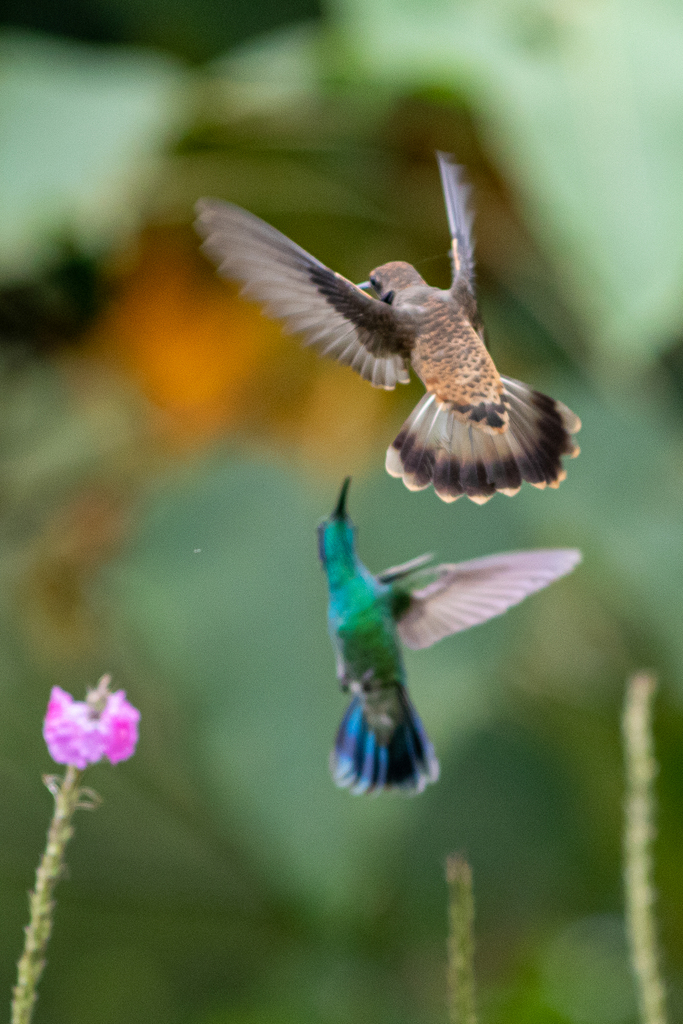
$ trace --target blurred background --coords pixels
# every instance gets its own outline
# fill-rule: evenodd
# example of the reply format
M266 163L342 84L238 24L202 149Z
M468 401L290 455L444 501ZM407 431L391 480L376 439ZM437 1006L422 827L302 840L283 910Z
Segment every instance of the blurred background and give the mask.
M40 734L50 686L60 684L79 698L107 670L142 712L140 745L132 762L87 773L104 805L78 819L35 1020L58 1024L357 1024L430 1024L445 1021L446 855L461 850L474 866L479 1002L486 1024L628 1024L636 1018L621 921L620 845L622 782L619 717L625 677L649 666L661 677L655 734L661 761L657 879L665 971L674 1017L683 1009L683 632L679 599L683 577L683 11L679 3L579 0L192 0L4 0L0 41L0 721L1 902L0 979L9 999L32 882L52 805L40 775L53 769ZM434 149L453 152L473 182L480 303L498 367L563 400L583 418L582 453L559 490L445 505L429 490L413 495L383 471L384 451L423 390L419 382L386 394L301 347L216 277L191 228L193 203L203 194L229 199L267 219L329 265L357 282L387 259L409 259L433 285L449 282L448 237ZM529 546L579 546L585 561L575 573L498 620L407 657L411 693L441 758L442 779L416 799L354 797L332 785L326 761L345 702L336 687L314 531L348 472L361 556L375 572L429 550L445 561Z

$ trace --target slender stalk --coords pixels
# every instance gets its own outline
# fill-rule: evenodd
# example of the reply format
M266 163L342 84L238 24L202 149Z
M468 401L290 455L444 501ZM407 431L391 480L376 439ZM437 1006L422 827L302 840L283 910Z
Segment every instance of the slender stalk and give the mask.
M83 796L79 786L81 772L73 766L68 766L60 785L54 778L46 781L55 799L55 811L48 831L46 847L37 870L35 887L29 898L30 914L29 923L25 929L25 942L24 949L18 964L18 980L13 992L11 1019L12 1024L30 1024L37 995L37 986L45 966L45 955L52 927L52 918L55 905L53 895L56 885L64 870L64 855L67 844L73 833L72 818Z
M446 865L446 876L449 889L448 983L450 1024L476 1024L474 972L473 967L473 930L474 906L471 868L465 859L458 855L449 855Z
M660 975L654 914L655 892L653 880L652 844L655 836L654 814L655 806L654 783L658 768L654 753L651 720L651 704L656 685L655 676L644 672L634 675L628 682L622 723L625 749L626 793L624 841L624 869L627 931L632 964L636 979L642 1024L666 1024L665 988Z

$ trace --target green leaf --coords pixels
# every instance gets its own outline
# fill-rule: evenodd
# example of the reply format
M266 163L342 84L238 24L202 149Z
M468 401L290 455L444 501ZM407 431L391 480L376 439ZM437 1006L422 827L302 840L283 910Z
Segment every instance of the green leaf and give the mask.
M17 278L52 260L57 242L66 237L87 251L100 251L138 228L142 196L149 191L155 175L155 159L179 130L184 113L187 72L175 60L142 51L105 49L11 33L0 37L0 126L2 141L0 156L0 278Z

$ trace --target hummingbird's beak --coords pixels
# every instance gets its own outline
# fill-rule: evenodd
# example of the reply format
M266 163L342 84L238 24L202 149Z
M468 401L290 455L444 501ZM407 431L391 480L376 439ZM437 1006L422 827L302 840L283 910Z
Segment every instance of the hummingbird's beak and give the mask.
M360 289L367 289L371 287L370 281L368 279L368 281L361 283L356 286Z
M346 518L346 499L351 480L350 476L344 480L337 504L332 514L331 518L338 519L342 519Z

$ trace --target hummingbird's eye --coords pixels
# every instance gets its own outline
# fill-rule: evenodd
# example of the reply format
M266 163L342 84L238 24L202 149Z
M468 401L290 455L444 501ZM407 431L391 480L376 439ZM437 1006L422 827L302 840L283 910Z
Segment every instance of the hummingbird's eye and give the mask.
M381 295L381 286L379 281L376 276L372 276L369 278L369 282L374 291L379 295Z
M394 290L390 290L381 295L381 300L386 303L391 304L394 298L395 294Z

